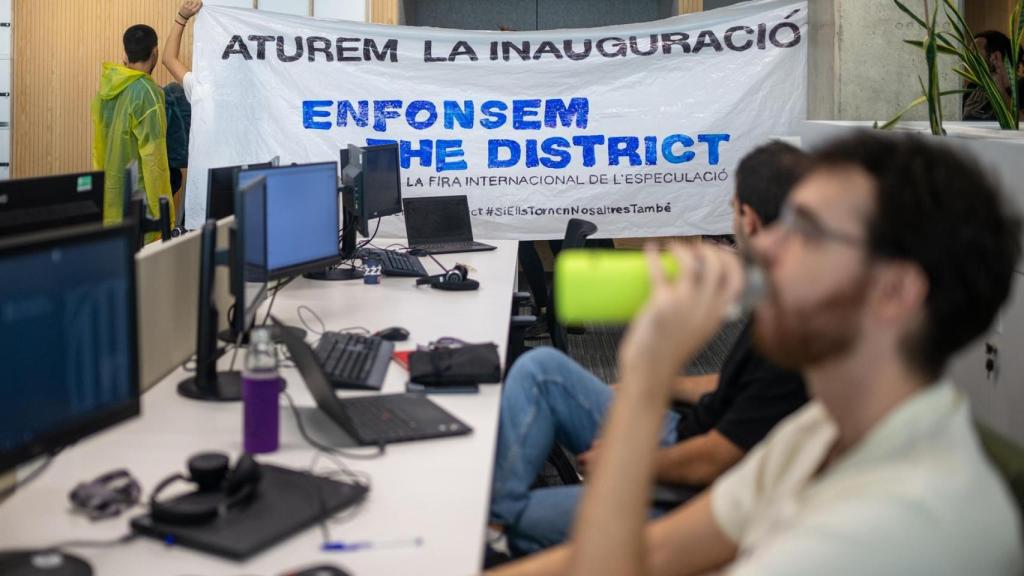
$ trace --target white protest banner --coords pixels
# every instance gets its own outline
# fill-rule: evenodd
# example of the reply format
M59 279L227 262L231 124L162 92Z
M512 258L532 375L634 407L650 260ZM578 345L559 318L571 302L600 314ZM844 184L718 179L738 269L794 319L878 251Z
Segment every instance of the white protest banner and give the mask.
M199 13L195 30L193 111L186 215L188 228L199 226L204 216L208 168L266 161L278 155L283 163L338 160L341 147L399 141L404 197L467 194L477 238L560 238L570 216L595 221L603 237L717 234L730 232L734 169L744 154L773 136L794 134L806 114L807 0L761 0L703 13L651 22L603 28L522 32L491 32L374 25L208 6ZM404 236L401 218L384 218L381 235Z

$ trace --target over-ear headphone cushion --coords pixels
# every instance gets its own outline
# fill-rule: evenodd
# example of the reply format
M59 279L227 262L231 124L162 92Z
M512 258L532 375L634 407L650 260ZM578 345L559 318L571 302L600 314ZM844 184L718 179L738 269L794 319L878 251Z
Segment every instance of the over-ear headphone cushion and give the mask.
M153 522L178 525L194 525L203 524L211 521L217 517L220 503L224 498L219 492L197 490L189 494L165 502L158 499L159 495L166 487L179 480L188 480L184 476L177 474L162 481L155 489L150 499L150 514Z
M167 478L156 487L150 499L150 510L152 519L157 522L171 524L197 525L209 522L215 519L223 508L228 508L249 500L255 496L261 477L260 465L248 454L241 455L233 468L228 472L219 466L227 462L227 456L219 453L204 453L191 458L189 462L191 479L178 474ZM168 486L178 480L186 480L196 483L199 489L193 493L165 502L158 500L159 494ZM197 475L203 477L203 482L211 482L216 475L216 470L221 470L219 480L213 489L204 489L198 481Z
M189 480L197 484L201 492L219 491L222 487L229 470L230 461L227 455L219 452L204 452L191 457L188 462L188 467L190 476Z
M255 494L261 479L261 469L258 463L248 454L243 454L239 458L231 472L225 481L223 491L228 497L227 505L230 507L251 499Z

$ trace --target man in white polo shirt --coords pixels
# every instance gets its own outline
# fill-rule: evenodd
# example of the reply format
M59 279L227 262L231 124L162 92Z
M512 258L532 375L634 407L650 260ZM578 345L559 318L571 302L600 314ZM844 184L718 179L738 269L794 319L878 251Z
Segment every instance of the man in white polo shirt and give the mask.
M941 376L950 356L989 327L1008 294L1020 250L1020 220L1008 210L984 173L974 164L932 139L865 132L834 142L815 155L815 168L795 187L782 218L754 241L754 252L764 269L769 293L756 309L755 345L769 361L802 370L812 398L702 496L645 528L660 422L673 377L715 331L743 283L737 258L708 248L674 249L684 272L673 282L653 271L654 296L635 321L619 349L620 387L604 431L603 454L585 490L570 545L500 568L499 574L645 574L816 575L1020 575L1024 570L1021 522L1016 506L979 444L966 398Z

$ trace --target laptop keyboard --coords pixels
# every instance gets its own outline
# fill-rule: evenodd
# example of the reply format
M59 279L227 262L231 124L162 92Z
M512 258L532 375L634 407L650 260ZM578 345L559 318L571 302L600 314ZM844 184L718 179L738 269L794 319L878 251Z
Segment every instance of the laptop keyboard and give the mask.
M373 396L344 399L343 404L360 441L366 444L388 443L424 439L470 432L469 427L450 416L437 406L421 396L409 394Z
M315 353L329 381L337 388L381 389L393 346L386 346L381 338L365 336L349 333L327 332L322 335L315 349ZM385 370L372 370L381 363L385 365Z
M420 248L429 251L452 251L473 250L476 246L480 246L480 244L474 241L459 241L455 242L443 242L424 244L417 246Z

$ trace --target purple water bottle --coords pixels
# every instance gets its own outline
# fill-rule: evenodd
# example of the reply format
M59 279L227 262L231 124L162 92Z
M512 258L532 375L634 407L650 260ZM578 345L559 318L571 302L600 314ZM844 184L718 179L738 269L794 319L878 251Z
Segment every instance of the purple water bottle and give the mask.
M264 328L254 328L250 333L248 346L242 378L242 391L244 406L244 433L243 444L245 452L253 454L277 451L279 444L279 396L281 388L281 380L278 373L276 355L268 330Z

